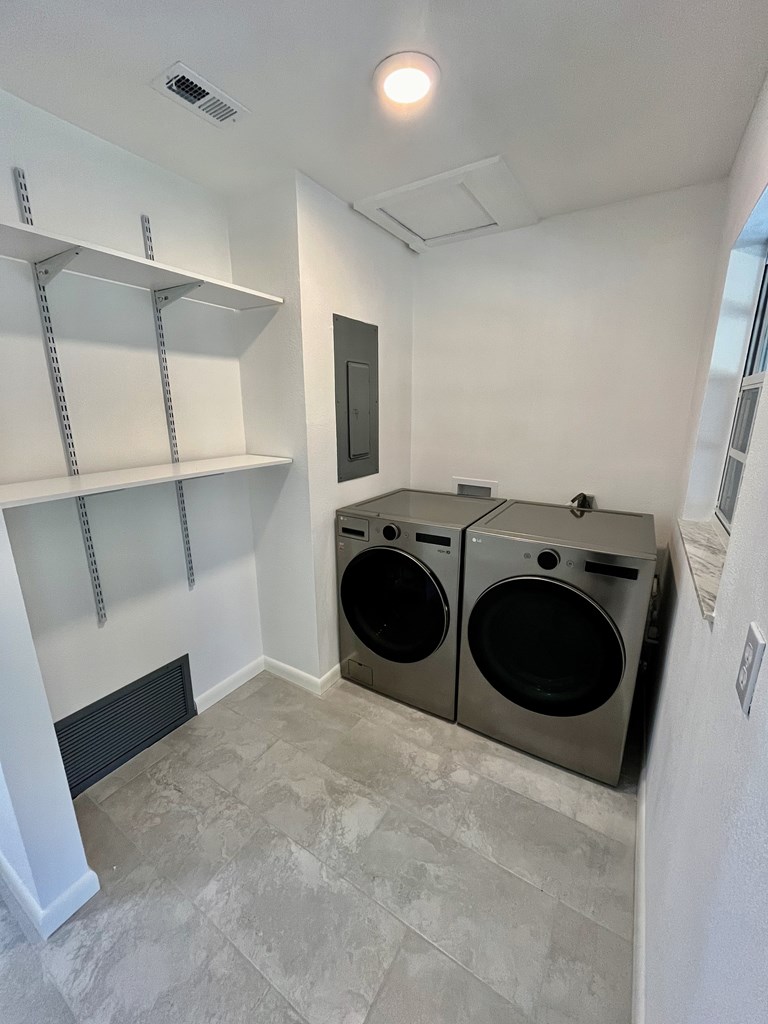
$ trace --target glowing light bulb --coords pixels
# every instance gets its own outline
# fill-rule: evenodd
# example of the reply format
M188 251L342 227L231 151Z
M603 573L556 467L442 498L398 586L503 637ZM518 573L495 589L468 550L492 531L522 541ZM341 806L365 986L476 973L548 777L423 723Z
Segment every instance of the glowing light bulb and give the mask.
M417 104L425 99L435 87L440 77L440 69L434 60L425 54L413 52L404 52L391 55L381 62L375 70L373 78L374 85L384 100L397 105Z
M412 67L405 67L391 72L383 81L383 89L387 97L394 102L402 104L408 104L417 102L426 96L433 84L425 71Z

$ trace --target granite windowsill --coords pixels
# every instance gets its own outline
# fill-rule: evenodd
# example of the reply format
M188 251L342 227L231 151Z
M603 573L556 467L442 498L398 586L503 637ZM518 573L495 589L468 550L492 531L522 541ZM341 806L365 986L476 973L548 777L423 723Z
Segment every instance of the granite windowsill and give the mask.
M686 556L693 580L703 618L708 621L714 621L716 601L727 549L715 525L710 521L697 521L679 520L678 524Z

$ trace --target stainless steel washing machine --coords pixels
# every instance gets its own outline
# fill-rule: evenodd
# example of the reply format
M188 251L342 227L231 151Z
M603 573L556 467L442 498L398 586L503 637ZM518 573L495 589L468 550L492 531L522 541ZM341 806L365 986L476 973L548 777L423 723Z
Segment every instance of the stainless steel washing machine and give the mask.
M455 720L457 656L461 571L465 528L503 502L493 499L402 489L338 510L336 517L340 662L342 676L386 695L449 720Z
M651 515L510 501L467 530L457 718L460 724L552 762L614 785L618 783L656 562L654 523Z

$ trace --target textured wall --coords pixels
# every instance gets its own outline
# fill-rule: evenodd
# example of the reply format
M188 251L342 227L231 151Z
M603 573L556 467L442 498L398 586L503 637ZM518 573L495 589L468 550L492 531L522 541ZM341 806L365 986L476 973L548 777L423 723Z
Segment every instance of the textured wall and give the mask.
M647 771L646 846L645 1024L764 1024L768 1002L768 886L768 659L762 667L749 720L742 715L735 690L735 681L749 623L755 620L768 635L768 403L764 394L757 418L712 627L702 620L684 556L676 542L673 563L678 595ZM766 185L768 162L768 88L763 89L731 174L721 265Z

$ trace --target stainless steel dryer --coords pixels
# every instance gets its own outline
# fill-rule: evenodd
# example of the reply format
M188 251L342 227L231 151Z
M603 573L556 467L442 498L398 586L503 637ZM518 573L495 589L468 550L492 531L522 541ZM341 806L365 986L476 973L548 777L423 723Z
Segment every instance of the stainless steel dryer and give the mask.
M499 505L501 500L402 489L338 510L336 520L340 660L342 676L398 700L453 721L455 716L460 583L465 528Z
M474 730L591 777L613 784L618 783L656 562L653 516L510 501L467 530L457 722Z

